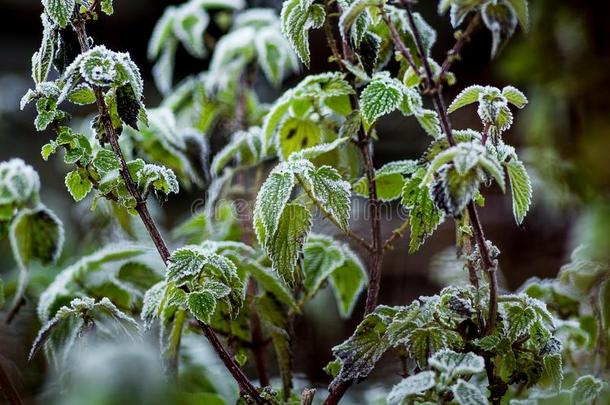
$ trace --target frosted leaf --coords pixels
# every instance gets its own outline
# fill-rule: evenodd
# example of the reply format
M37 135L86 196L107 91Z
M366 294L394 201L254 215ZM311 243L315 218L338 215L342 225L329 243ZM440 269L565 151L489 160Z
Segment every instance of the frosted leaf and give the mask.
M524 108L528 101L527 97L519 90L512 86L507 86L502 89L502 94L506 99L510 103L514 105L519 108Z
M305 278L304 282L305 292L308 297L313 297L318 291L327 279L339 266L343 265L345 258L343 250L340 244L329 237L321 235L311 234L303 250L303 269Z
M368 376L381 356L388 350L390 346L386 332L388 326L396 312L395 309L381 305L376 308L374 312L366 316L363 321L359 324L351 337L339 345L335 346L332 350L333 354L337 359L340 365L340 370L330 385L330 389L334 389L340 383L364 378Z
M64 239L64 229L62 223L53 212L41 205L37 208L33 209L22 209L11 223L10 232L10 237L11 247L16 260L22 269L27 269L30 263L35 260L40 261L44 266L55 262L58 258L62 250Z
M69 192L76 202L80 201L85 198L88 193L93 189L93 185L88 177L83 173L77 169L68 173L65 178L65 184Z
M334 150L338 148L350 139L346 137L342 137L328 143L324 143L300 150L291 154L288 158L290 160L302 160L300 159L312 160L324 154Z
M360 98L360 103L362 116L365 123L370 126L380 117L389 113L397 109L401 104L403 97L403 86L401 82L395 79L391 78L387 72L376 73L372 80L362 92Z
M272 171L258 193L254 211L254 219L255 229L259 243L263 243L275 233L282 213L287 203L294 185L295 179L294 175L291 171L281 170L283 168L279 167Z
M514 34L518 21L515 11L510 4L501 2L499 3L485 3L482 7L481 14L484 25L489 29L492 35L492 43L491 54L492 58L495 57L510 38Z
M76 284L76 280L86 276L90 272L101 272L107 274L112 274L120 269L121 265L128 261L132 261L137 258L138 262L146 263L157 268L161 268L161 263L149 248L124 242L120 244L107 246L90 255L84 257L72 265L61 271L40 297L37 310L39 318L44 321L48 320L53 314L51 311L56 308L57 302L65 302L65 298L81 294L78 290L80 287Z
M203 40L204 33L210 21L209 15L197 4L193 2L189 2L176 9L173 18L173 29L176 36L191 55L195 57L202 58L206 55L206 51Z
M368 16L363 15L368 7L379 7L385 3L381 0L356 0L351 2L348 7L342 7L344 9L339 20L339 25L342 38L346 40L351 37L357 47L358 47L362 38L362 32L367 23L362 20Z
M254 8L250 9L244 10L236 15L233 24L233 28L240 28L246 26L263 27L278 23L279 21L278 17L274 9L268 8Z
M472 104L479 101L479 97L482 92L485 91L485 87L477 85L472 86L468 87L461 91L447 109L448 113L451 113L467 105Z
M487 398L483 394L479 388L472 384L460 379L452 388L455 400L459 405L487 405L488 403Z
M311 213L303 206L298 204L290 203L285 205L278 223L277 228L274 233L270 235L268 243L265 244L267 252L272 262L272 268L289 286L293 286L298 276L294 273L301 271L297 267L297 261L302 252L304 242L311 229Z
M59 26L64 29L67 26L75 7L75 0L43 0L42 2L46 12L51 19Z
M149 60L153 60L157 58L165 47L165 45L171 37L173 32L174 20L176 12L176 7L172 6L166 8L163 14L156 24L148 44L148 48L147 53Z
M152 325L153 321L158 317L158 311L162 303L162 301L165 295L167 285L164 280L156 284L146 291L144 297L140 316L144 323L144 329L149 329Z
M137 182L141 191L145 193L151 190L151 189L163 196L167 196L171 193L177 194L179 191L178 181L173 171L165 167L152 164L146 164L143 168L136 173Z
M322 134L322 129L319 123L306 119L288 117L281 125L276 141L276 149L282 160L286 160L292 154L309 147L316 146L320 142Z
M529 27L529 15L528 0L507 0L514 10L520 25L523 31L527 32Z
M31 165L27 165L22 159L14 158L8 161L0 162L0 204L5 205L16 203L21 205L35 197L40 192L40 180L38 174Z
M394 386L387 398L388 405L400 405L406 402L413 397L421 394L435 386L436 382L436 377L434 371L422 371L403 380L401 382Z
M115 67L116 63L113 53L103 46L98 46L84 54L79 67L81 76L91 84L101 86L110 86L115 80L117 72Z
M45 14L41 14L41 18L43 27L43 33L41 45L37 52L34 53L32 57L32 77L35 83L38 85L46 81L52 65L53 59L55 57L56 33L51 22Z
M590 375L585 375L577 379L571 389L575 403L583 404L592 402L601 394L603 389L608 386L602 380Z
M345 74L340 72L326 72L321 74L311 75L304 78L294 89L294 97L302 98L311 97L333 97L354 94L354 90L347 80Z
M314 0L287 0L283 3L280 17L281 21L281 31L288 40L298 56L305 65L309 66L310 59L309 40L309 30L313 28L320 28L323 24L326 17L324 9L320 4L313 4Z
M512 197L513 213L516 223L520 225L522 224L531 204L532 194L532 186L525 167L521 161L517 159L512 159L507 163L505 165L510 183Z
M270 83L277 86L287 74L289 70L296 73L298 64L294 62L295 55L285 39L275 27L268 27L257 32L254 42L258 58L258 62Z
M330 283L338 305L340 315L345 319L349 318L356 304L361 293L364 289L368 281L368 274L366 268L360 259L346 244L342 245L345 260L342 265L335 269L332 273L330 279Z
M288 90L275 102L263 120L263 124L262 131L264 139L264 149L265 153L271 144L272 146L273 137L277 130L280 123L288 112L293 93L292 90Z
M154 66L152 71L154 80L157 87L163 95L167 95L172 90L174 68L175 64L175 55L178 43L175 38L170 38L165 44L158 60Z
M210 324L213 313L214 314L216 307L216 300L213 295L209 292L205 291L199 291L188 294L187 304L190 311L198 320L206 324Z
M428 361L430 366L446 374L449 378L453 378L456 376L464 376L481 372L484 370L484 359L481 357L471 352L465 353L459 353L449 350L443 350L434 354Z

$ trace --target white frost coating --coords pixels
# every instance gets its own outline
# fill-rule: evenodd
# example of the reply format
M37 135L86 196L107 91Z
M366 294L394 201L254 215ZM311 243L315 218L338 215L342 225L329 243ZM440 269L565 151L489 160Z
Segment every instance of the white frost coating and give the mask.
M21 158L14 158L8 161L0 162L0 204L23 203L31 199L34 195L39 193L40 189L40 180L38 174L31 165L27 165Z
M113 271L118 271L122 263L127 260L133 260L134 258L151 252L150 248L139 245L128 243L121 243L107 246L89 256L84 257L58 274L46 290L41 294L37 309L38 316L41 321L49 320L51 307L57 297L63 296L71 296L75 294L70 285L75 279L85 276L89 270L98 271L109 270L102 265L107 264L112 265Z
M252 25L253 26L265 26L273 24L277 24L279 29L279 19L274 9L266 8L256 8L252 9L248 9L236 15L234 22L234 29Z
M203 40L203 35L210 22L210 18L207 12L197 4L190 2L181 6L175 11L173 23L173 30L175 35L181 42L187 51L195 57L202 58L206 56L206 51Z

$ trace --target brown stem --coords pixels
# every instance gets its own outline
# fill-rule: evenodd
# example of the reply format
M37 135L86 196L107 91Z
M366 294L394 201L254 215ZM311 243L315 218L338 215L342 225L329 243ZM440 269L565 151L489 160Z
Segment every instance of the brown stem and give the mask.
M401 39L400 34L394 25L391 21L383 6L380 6L380 10L382 18L384 22L388 28L393 41L399 51L412 69L417 75L418 70L415 62L409 50L405 45Z
M250 323L252 346L252 350L254 355L257 372L261 386L265 387L270 385L269 377L266 366L265 357L265 351L266 343L263 336L260 317L255 304L255 299L257 287L255 280L251 278L248 285L248 292L252 299L250 315Z
M165 263L169 262L170 255L169 250L148 210L146 203L142 198L128 170L126 162L118 141L118 136L112 124L108 109L104 100L103 90L97 86L93 86L99 114L104 127L106 138L110 144L114 153L118 156L121 166L120 172L128 190L137 202L136 209L160 255ZM246 376L224 347L211 327L201 322L197 322L218 355L240 387L240 392L248 396L257 403L265 403L254 386L250 382ZM76 33L82 53L86 52L90 49L85 27L85 21L81 18L77 18L73 23L73 28Z
M22 405L23 402L19 394L10 377L6 371L3 365L3 358L0 357L0 389L4 394L9 404L14 405Z
M477 13L470 21L467 27L459 36L453 48L447 52L446 58L442 64L441 69L438 76L439 83L443 80L446 75L454 62L460 59L460 53L464 45L470 41L471 36L480 23L481 19L480 14Z
M359 129L357 145L364 161L365 171L369 187L368 207L371 225L371 240L369 244L370 263L369 274L369 284L367 288L367 295L364 314L366 315L374 311L377 305L380 285L382 258L384 251L381 241L381 218L376 186L375 171L370 147L371 139L361 125ZM344 58L350 61L352 52L347 41L342 41L343 58L339 55L334 36L329 24L325 28L326 38L338 64L342 67ZM335 386L330 392L323 404L327 405L333 405L338 403L352 383L351 381L345 381ZM356 95L352 95L350 99L352 110L359 110L359 104ZM331 16L330 7L333 2L325 1L326 11Z
M487 327L488 332L492 330L495 324L497 315L497 302L498 296L496 267L491 258L489 251L485 242L485 238L481 224L479 220L476 208L472 200L467 207L474 231L474 237L478 246L485 272L488 274L490 283L489 315L489 319ZM441 125L449 143L452 147L456 145L448 115L442 96L442 86L428 87L429 92L430 92L437 112L440 118ZM428 86L430 86L434 83L432 71L428 61L424 56L425 54L420 34L414 20L411 4L408 0L400 0L407 12L409 24L414 36L417 49L422 60L427 78Z

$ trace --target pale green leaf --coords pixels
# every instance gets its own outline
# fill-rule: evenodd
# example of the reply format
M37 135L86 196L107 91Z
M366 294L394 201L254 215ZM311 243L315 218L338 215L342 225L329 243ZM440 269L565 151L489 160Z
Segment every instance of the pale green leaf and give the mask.
M506 99L510 103L514 105L519 108L523 108L528 102L527 97L519 90L512 86L507 86L502 89L502 94Z
M80 201L86 197L93 187L93 185L88 177L82 177L79 170L75 170L68 173L65 179L65 184L75 201Z
M479 388L472 384L461 379L452 387L452 393L453 391L455 401L460 405L487 405L488 403L487 398L483 394Z
M305 240L310 231L312 223L311 214L304 206L298 204L288 203L284 208L274 233L270 235L269 241L266 245L267 251L272 263L273 270L291 287L300 276L301 271L297 267L297 262L302 252Z
M44 265L48 265L55 262L59 256L63 245L64 237L63 225L53 212L43 206L33 209L24 209L20 211L11 223L10 232L11 247L16 260L22 268L26 269L31 262L35 260L39 261Z
M412 375L403 380L392 388L392 390L388 396L387 401L388 405L401 405L409 402L409 400L418 395L422 394L426 391L434 387L436 383L436 374L432 371L423 371L413 375Z
M62 28L65 28L68 24L74 10L75 6L75 0L43 0L43 5L47 13L52 20L58 25Z
M448 113L451 113L465 106L473 103L478 102L480 94L486 89L483 86L475 85L466 88L459 93L451 104L448 108Z
M204 323L209 325L211 322L211 318L215 311L216 307L216 300L213 295L209 292L205 291L199 292L192 292L188 295L187 304L190 311L198 320Z
M512 195L513 213L516 223L521 225L531 205L532 193L532 186L525 167L521 161L517 159L513 159L505 164L511 188Z

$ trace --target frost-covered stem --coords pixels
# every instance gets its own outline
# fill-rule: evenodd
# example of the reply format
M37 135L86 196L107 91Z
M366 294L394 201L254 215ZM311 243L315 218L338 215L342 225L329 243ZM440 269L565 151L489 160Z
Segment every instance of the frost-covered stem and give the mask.
M367 289L367 297L365 307L365 315L374 311L377 305L380 286L381 270L384 249L381 243L381 218L379 206L379 201L377 197L375 173L370 147L370 139L365 133L361 125L359 133L359 147L364 163L366 175L369 186L369 192L368 205L371 224L371 261L371 265L369 273L369 285ZM357 100L353 96L351 100Z
M303 390L301 397L301 405L312 405L316 391L315 389L311 389L307 388Z
M136 209L163 261L167 263L170 257L170 252L162 237L154 220L151 216L146 203L142 198L128 170L126 162L118 141L118 135L113 127L106 103L104 99L102 89L97 86L93 86L99 114L104 127L105 135L113 150L119 159L121 166L120 172L128 190L137 202ZM211 327L202 322L198 322L201 329L218 355L240 387L240 392L247 395L258 403L265 403L254 386L250 382L243 372L224 347ZM87 52L90 48L83 18L78 18L73 21L73 28L76 34L82 53Z
M384 250L381 241L381 218L376 188L375 171L371 151L371 139L361 125L358 132L357 145L363 158L366 176L369 186L368 206L371 225L371 243L364 242L368 248L370 255L369 282L365 307L365 315L373 312L377 305L380 285L381 268ZM350 60L352 52L347 41L342 41L343 57L339 53L331 27L327 20L325 27L325 33L327 41L339 66L343 67L343 59ZM352 383L351 381L345 381L340 383L332 390L324 401L324 405L333 405L338 403ZM355 94L350 97L352 110L359 110L359 103ZM326 12L330 16L332 1L325 1Z
M403 236L409 226L410 222L407 218L400 226L392 231L392 235L384 242L383 247L384 250L388 250L393 248L393 244L399 239Z
M413 58L410 52L400 38L400 34L394 25L391 21L383 6L380 6L379 9L381 13L382 18L384 22L388 28L393 41L397 48L414 72L417 73L418 71L417 67Z
M464 31L460 33L458 38L453 48L447 52L447 56L441 66L441 69L438 76L439 82L437 85L441 85L441 82L455 61L459 60L461 51L464 45L470 41L471 36L480 23L481 19L481 15L477 13L470 21L467 27Z
M14 405L22 405L23 402L19 394L10 377L3 366L2 362L0 357L0 389L4 394L9 404Z
M254 355L256 367L260 385L264 387L270 385L269 377L266 366L265 357L265 351L266 343L262 334L261 321L254 300L257 288L255 280L251 278L248 285L248 291L252 298L250 317L250 324L252 344L252 350Z

